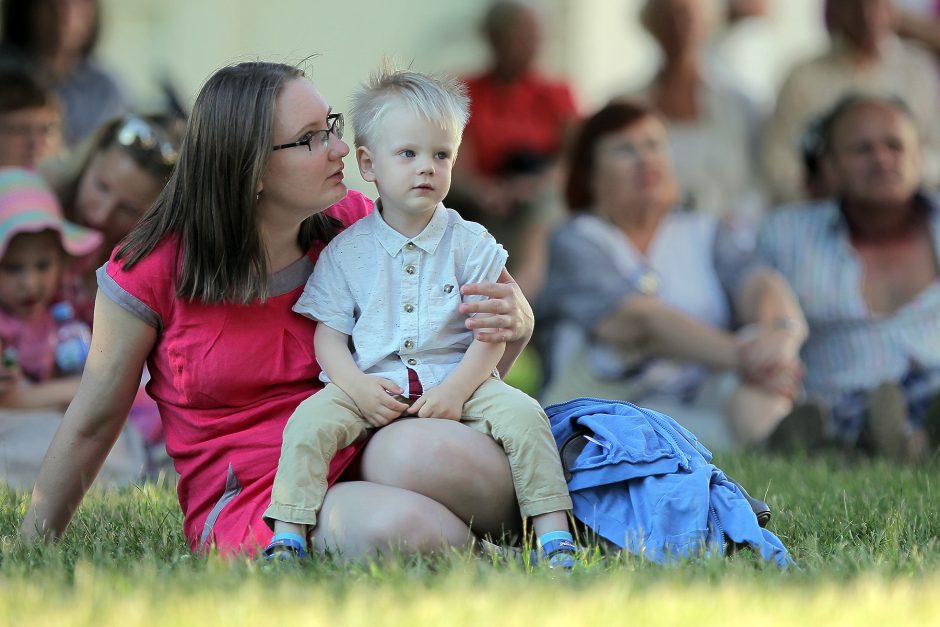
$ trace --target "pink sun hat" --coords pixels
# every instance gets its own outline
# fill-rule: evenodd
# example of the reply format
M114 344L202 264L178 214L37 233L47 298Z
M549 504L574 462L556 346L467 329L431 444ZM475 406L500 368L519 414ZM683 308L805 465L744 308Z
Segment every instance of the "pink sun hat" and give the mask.
M102 235L97 231L74 224L65 220L58 200L42 177L33 170L13 167L2 167L0 171L0 259L4 255L9 244L15 235L22 233L36 233L46 230L56 231L59 235L62 246L66 253L75 257L82 257L98 249L103 239Z

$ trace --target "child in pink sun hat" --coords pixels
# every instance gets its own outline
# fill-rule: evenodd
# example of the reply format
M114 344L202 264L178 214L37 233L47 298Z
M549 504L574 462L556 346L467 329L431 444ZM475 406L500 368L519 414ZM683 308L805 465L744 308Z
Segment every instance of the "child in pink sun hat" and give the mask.
M0 168L0 340L6 361L0 372L0 407L30 409L66 407L77 389L79 377L74 375L66 377L56 365L55 354L57 328L51 309L59 301L62 275L70 260L94 252L102 242L98 232L65 221L56 197L36 172L19 168Z

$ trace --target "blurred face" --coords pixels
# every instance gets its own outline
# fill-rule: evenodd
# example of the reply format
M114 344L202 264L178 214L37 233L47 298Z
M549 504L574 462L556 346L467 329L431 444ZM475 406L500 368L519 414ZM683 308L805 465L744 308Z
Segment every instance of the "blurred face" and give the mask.
M55 154L61 146L60 119L58 112L50 107L33 107L19 110L0 115L0 166L14 166L33 169L42 160Z
M533 65L537 56L540 39L540 34L537 16L529 10L521 10L514 16L511 25L506 25L497 33L491 34L491 45L498 65L505 73L518 74L523 72Z
M327 146L314 139L309 146L301 145L277 150L272 152L262 178L262 189L258 208L263 217L268 213L285 211L291 218L300 221L325 209L345 197L347 189L343 181L343 157L349 153L349 146L330 132ZM274 146L309 139L312 132L329 128L327 117L332 111L322 96L308 80L299 77L286 84L277 98L274 125Z
M696 47L703 39L705 31L705 17L702 0L652 0L652 4L646 25L650 33L659 43L665 55L669 57L679 56L684 52Z
M105 238L105 245L109 248L126 236L156 199L162 188L162 182L140 167L120 146L110 146L93 157L80 180L76 201L76 220L81 224L101 231Z
M836 185L846 200L857 203L874 204L900 204L910 200L920 184L921 155L915 127L907 117L890 106L878 103L861 104L846 114L833 130L832 145L826 163Z
M595 147L595 167L593 185L596 204L608 212L626 212L668 210L676 203L677 189L669 160L666 128L659 119L649 116L628 127L600 138Z
M13 238L0 262L0 307L13 316L25 320L29 320L40 314L49 307L58 287L64 259L58 234L52 231L45 231L38 233L20 233Z
M91 37L97 17L95 0L39 0L34 16L36 33L42 50L48 53L66 52L72 54L79 54Z
M383 211L412 216L426 216L441 202L448 192L451 180L451 172L459 143L453 131L444 129L412 111L404 105L396 105L385 114L381 124L382 130L373 147L360 147L357 152L361 172L365 180L375 183L382 199Z
M883 41L889 36L893 29L893 13L890 0L832 0L831 13L834 31L842 34L850 44L862 51L870 53L877 52Z

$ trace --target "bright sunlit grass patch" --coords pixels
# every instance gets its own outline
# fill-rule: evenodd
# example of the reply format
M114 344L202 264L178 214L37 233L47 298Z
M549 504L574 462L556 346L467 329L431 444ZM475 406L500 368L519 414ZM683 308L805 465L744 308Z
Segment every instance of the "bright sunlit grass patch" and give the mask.
M505 625L509 626L594 625L935 625L940 608L940 516L936 491L937 463L917 470L876 463L844 464L835 459L799 460L766 459L757 455L740 455L717 460L721 467L773 506L772 526L791 551L800 569L783 572L745 552L730 558L697 559L660 567L633 557L592 555L570 575L462 553L432 559L390 558L378 564L345 566L325 559L313 559L299 567L266 571L256 562L190 555L181 533L181 518L172 485L152 485L89 495L63 541L55 546L26 547L14 535L27 505L27 495L0 489L0 624L25 625L402 625Z

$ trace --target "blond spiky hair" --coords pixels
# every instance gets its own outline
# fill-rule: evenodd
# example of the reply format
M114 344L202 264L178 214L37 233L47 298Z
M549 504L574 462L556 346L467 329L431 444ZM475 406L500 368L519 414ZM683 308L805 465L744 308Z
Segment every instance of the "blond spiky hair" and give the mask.
M444 129L453 131L459 141L469 117L469 99L465 86L454 76L447 74L426 74L405 70L397 70L387 61L380 70L372 75L368 83L361 85L354 95L352 105L352 121L356 147L372 145L377 138L377 130L389 109L396 104L404 104L420 115Z

